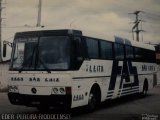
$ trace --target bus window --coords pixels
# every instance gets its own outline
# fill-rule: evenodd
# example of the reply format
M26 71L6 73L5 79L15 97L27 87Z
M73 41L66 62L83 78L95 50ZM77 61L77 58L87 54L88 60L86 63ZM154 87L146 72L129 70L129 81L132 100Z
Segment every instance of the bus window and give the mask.
M74 40L74 48L75 46L74 51L76 55L76 59L79 60L83 60L84 57L83 52L84 49L83 48L82 41L80 37L75 37Z
M98 40L92 38L88 38L87 36L86 41L86 42L88 50L88 54L89 58L94 59L98 59L99 57L98 43Z
M134 56L133 51L133 47L131 46L125 46L126 55L126 59L133 59Z
M155 46L156 52L156 63L159 64L160 64L160 44Z
M115 59L119 60L123 60L124 58L124 48L122 44L118 44L116 43L114 44L115 52Z
M135 57L136 61L143 62L152 62L150 63L155 62L155 52L154 51L141 48L135 48Z
M152 63L156 62L156 59L155 52L151 50L144 49L144 54L146 62L151 62Z
M80 67L82 63L86 56L85 54L86 52L85 51L85 47L83 42L81 38L82 37L74 37L73 43L73 47L72 54L73 52L72 57L72 59L74 64L72 65L73 67L73 69L78 70Z
M100 45L101 49L100 47L101 54L101 58L104 59L113 59L112 45L112 43L105 41L100 41Z
M140 48L136 48L135 46L135 57L136 61L144 61L143 58L142 54L143 56L142 51Z

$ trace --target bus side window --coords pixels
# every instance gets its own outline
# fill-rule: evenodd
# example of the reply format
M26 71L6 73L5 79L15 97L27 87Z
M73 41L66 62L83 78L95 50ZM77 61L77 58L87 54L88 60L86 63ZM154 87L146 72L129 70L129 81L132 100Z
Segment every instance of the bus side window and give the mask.
M146 58L147 54L148 54L148 50L142 49L144 48L139 48L135 47L135 57L136 61L141 62L148 62L146 61L150 58Z
M114 45L115 53L115 59L118 60L123 60L124 58L124 45L123 44L119 44L115 43Z
M147 61L145 62L154 63L156 62L155 57L155 52L151 50L143 49L144 53L143 51L144 59Z
M99 49L98 40L97 40L93 38L86 37L86 42L88 54L89 59L99 59Z
M73 43L73 47L72 54L74 65L73 64L73 69L74 69L78 70L80 67L82 63L85 58L85 47L83 41L81 37L74 37Z
M140 48L135 47L135 57L136 61L140 61L143 60L142 57Z
M112 43L110 42L104 41L100 41L100 49L101 55L101 59L113 59L113 54L112 47Z
M126 59L133 59L134 58L133 47L131 46L126 45L125 47L126 55Z
M79 37L75 37L74 39L74 43L76 56L77 61L83 61L84 57L84 47L82 41L83 40Z

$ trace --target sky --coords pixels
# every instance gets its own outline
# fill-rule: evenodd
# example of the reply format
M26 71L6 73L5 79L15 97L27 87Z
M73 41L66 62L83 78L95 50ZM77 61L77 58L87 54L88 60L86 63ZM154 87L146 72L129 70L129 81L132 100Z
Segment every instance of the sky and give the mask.
M135 14L130 14L137 10L143 11L139 14L139 18L145 21L139 26L145 31L140 36L140 42L146 43L150 42L154 44L160 43L160 0L42 0L42 11L41 24L45 28L39 28L35 27L37 23L38 0L3 0L3 6L5 7L2 11L2 17L6 19L2 19L2 41L7 40L12 42L15 32L26 31L41 29L75 29L82 30L86 35L108 39L114 39L114 36L118 36L133 40L131 32L133 25L134 20L135 22Z

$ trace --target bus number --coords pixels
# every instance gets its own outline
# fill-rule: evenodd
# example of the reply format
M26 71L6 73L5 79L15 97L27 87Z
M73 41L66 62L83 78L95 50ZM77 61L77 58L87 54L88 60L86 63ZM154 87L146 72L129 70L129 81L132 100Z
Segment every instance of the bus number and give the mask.
M104 71L104 69L102 65L86 65L86 72L95 73L99 72L99 73Z

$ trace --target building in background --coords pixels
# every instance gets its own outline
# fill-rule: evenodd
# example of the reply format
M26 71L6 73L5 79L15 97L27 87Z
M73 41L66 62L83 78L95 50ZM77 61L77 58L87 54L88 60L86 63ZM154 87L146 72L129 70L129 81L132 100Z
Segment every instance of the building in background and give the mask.
M2 62L0 64L0 92L3 92L7 90L7 82L8 72L10 61L9 59L8 61Z

